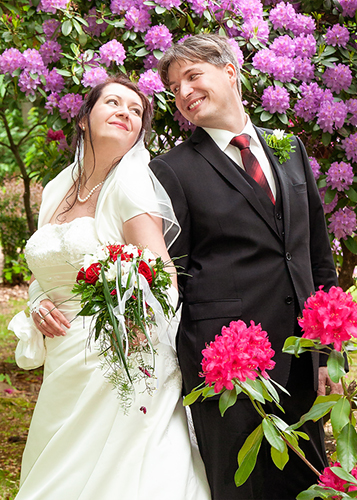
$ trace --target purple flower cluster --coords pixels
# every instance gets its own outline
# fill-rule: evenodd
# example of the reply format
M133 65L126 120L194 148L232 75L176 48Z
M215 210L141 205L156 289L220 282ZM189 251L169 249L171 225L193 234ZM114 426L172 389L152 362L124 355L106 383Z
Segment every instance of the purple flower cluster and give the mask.
M119 15L128 10L133 6L133 0L111 0L110 9L113 14L117 14Z
M347 28L339 24L335 24L332 28L328 28L325 35L325 39L327 44L333 46L337 46L346 47L347 44L349 40L349 32Z
M274 64L272 68L272 72L274 79L283 82L289 82L293 79L295 70L293 60L288 57L280 56L275 58Z
M241 32L242 36L248 40L254 38L258 40L263 43L267 43L269 36L269 27L268 22L258 17L251 17L244 22L241 28Z
M270 11L269 18L273 25L274 30L281 28L291 29L294 20L296 16L296 13L292 5L289 3L280 2L279 4Z
M56 13L57 9L66 9L67 3L68 5L69 0L41 0L40 5L40 9L44 12L46 12L54 14Z
M182 0L161 0L158 2L160 6L165 8L169 10L173 8L176 8L180 6L182 2L180 1Z
M293 20L292 24L290 28L294 35L297 36L301 34L310 35L314 33L316 29L316 25L315 21L311 16L303 14L298 13Z
M308 58L312 57L316 52L316 41L313 35L309 34L307 35L301 35L295 38L294 43L295 41L295 52L296 56L298 56Z
M69 93L61 98L58 104L60 115L62 119L67 119L68 122L77 115L83 102L82 96L78 94Z
M237 59L237 60L239 67L242 67L244 62L244 57L243 53L238 44L233 38L228 38L227 40L233 51Z
M126 56L124 47L121 43L114 39L101 46L99 50L101 58L101 62L107 66L111 66L110 65L113 60L117 65L122 65L124 61Z
M313 157L309 157L310 164L315 180L316 180L320 177L321 173L320 166L317 160Z
M338 255L336 256L343 255L342 248L340 241L336 239L334 239L332 243L331 247L333 254Z
M43 63L46 65L52 62L57 62L61 57L62 48L60 44L56 41L48 40L40 47L39 51L42 57Z
M179 110L176 110L173 116L173 119L178 122L180 130L183 131L190 131L188 130L194 131L196 127L184 117L183 116L180 112Z
M262 107L267 111L272 114L277 113L284 114L289 107L289 94L287 90L283 87L273 86L268 86L264 91L262 97Z
M315 67L308 58L296 57L294 60L294 74L297 79L307 83L311 82L314 78L315 74Z
M245 20L250 18L255 17L263 18L263 6L260 0L239 0L232 3L235 5L234 12Z
M45 20L42 26L43 30L43 31L47 40L58 37L60 33L60 29L61 23L58 21L54 19Z
M151 54L147 56L144 61L144 69L147 70L157 68L158 62L159 62L157 58L152 54Z
M347 107L343 101L335 102L332 100L326 99L322 101L319 111L317 115L317 123L324 132L333 133L334 128L336 130L342 128L347 117Z
M13 76L13 74L18 68L22 68L24 63L24 58L22 54L18 49L14 48L5 49L0 56L0 73L4 74L9 73Z
M204 13L203 12L207 9L207 5L210 3L206 0L190 0L189 2L193 11L200 16Z
M333 95L329 89L324 90L320 88L316 82L308 84L304 82L301 86L300 91L303 98L299 99L295 105L294 110L297 115L302 118L307 122L315 118L320 109L322 102L327 101L333 101Z
M356 214L350 207L345 207L340 209L333 213L330 217L329 232L334 234L337 239L347 239L347 236L352 236L356 229Z
M352 73L349 67L343 64L334 64L333 67L326 68L325 73L323 75L323 79L327 87L331 89L332 92L339 94L341 90L347 90L350 86L352 82Z
M347 107L348 113L352 115L349 119L348 117L348 122L352 125L357 126L357 99L350 99L346 101L345 102L345 103Z
M345 151L347 159L357 163L357 133L354 133L342 141L342 146Z
M330 203L326 204L324 198L325 200L325 195L327 190L327 186L323 188L319 189L319 191L323 207L325 215L326 214L331 213L335 208L338 202L338 198L337 193L334 198Z
M258 69L259 71L268 73L272 73L275 63L275 59L276 59L275 55L273 51L269 49L262 49L255 54L252 60L252 64L254 68Z
M54 92L55 93L52 93L48 96L47 101L45 105L45 109L47 110L49 114L53 114L54 107L55 108L57 108L59 104L60 98L58 93Z
M156 25L148 30L145 36L145 44L148 50L153 50L157 49L163 51L164 51L170 47L172 43L172 36L169 30L166 26L162 25Z
M276 38L270 46L270 50L272 50L276 56L284 56L289 57L291 58L295 56L295 40L293 39L288 35L284 35Z
M45 72L46 83L45 87L45 91L56 92L61 92L65 86L65 82L63 77L58 73L56 68L53 68L52 70L46 73Z
M27 71L35 73L42 74L45 68L45 66L42 58L40 52L35 49L26 49L23 54L23 63L22 68Z
M84 18L87 22L89 26L83 26L84 31L92 36L98 37L104 32L108 25L106 22L104 22L100 24L97 23L96 8L94 7L89 10L87 15L84 16Z
M108 77L108 75L105 69L100 67L96 67L89 69L84 72L81 82L82 83L84 87L92 87L92 88L99 84L104 82Z
M137 8L133 6L125 13L126 25L126 29L132 29L136 32L146 32L151 24L151 18L147 8Z
M148 95L152 95L155 93L162 92L165 88L160 78L159 74L151 69L141 74L138 83L139 88L144 94Z
M357 0L340 0L339 2L343 10L342 12L342 16L345 16L354 17L357 9Z
M354 176L353 169L351 165L342 161L341 163L333 162L328 170L326 180L327 186L329 186L333 189L337 189L339 191L344 191L348 186L352 185Z
M36 90L38 86L41 82L40 78L38 75L33 77L31 76L29 70L25 70L20 74L19 78L18 83L20 90L26 94L26 96L30 95L34 95Z

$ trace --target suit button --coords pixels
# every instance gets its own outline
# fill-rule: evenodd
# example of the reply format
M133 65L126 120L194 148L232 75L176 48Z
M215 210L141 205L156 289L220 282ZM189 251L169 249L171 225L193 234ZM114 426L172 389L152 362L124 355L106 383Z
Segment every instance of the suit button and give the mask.
M293 302L293 298L291 296L287 296L285 299L285 303L288 305L291 305Z
M279 220L283 219L282 218L282 214L280 213L276 213L276 218Z
M288 252L286 252L286 260L290 261L292 258L291 254Z

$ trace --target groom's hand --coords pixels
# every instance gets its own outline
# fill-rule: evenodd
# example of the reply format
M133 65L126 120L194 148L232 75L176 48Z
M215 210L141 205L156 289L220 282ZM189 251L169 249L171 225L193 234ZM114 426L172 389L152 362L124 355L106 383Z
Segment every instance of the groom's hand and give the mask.
M328 374L328 371L327 366L323 366L319 368L319 374L318 389L317 394L318 396L322 395L326 395L326 387L330 388L329 394L343 394L343 388L341 382L337 383L332 382Z

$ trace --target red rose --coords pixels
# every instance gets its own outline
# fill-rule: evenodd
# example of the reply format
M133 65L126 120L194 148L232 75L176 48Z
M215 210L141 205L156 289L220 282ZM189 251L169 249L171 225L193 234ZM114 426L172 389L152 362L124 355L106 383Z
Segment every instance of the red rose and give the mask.
M86 271L85 278L85 282L89 284L95 284L99 278L99 277L101 266L99 263L93 263Z
M146 279L149 285L151 286L153 279L154 276L155 278L155 270L150 267L146 262L142 261L140 261L138 268L138 272L143 275Z
M83 266L78 273L76 279L77 283L81 280L85 280L85 272Z
M118 255L121 254L123 245L108 245L107 248L109 252L112 262L116 262L117 260Z
M110 295L115 296L117 295L117 293L116 289L113 289L110 293Z

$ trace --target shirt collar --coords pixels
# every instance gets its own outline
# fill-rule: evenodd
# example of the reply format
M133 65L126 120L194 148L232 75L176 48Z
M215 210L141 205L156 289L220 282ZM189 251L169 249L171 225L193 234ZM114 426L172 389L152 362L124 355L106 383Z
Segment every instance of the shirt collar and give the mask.
M224 151L230 143L230 142L237 134L227 130L211 128L207 127L202 127L211 137L222 151ZM256 132L249 116L247 115L247 119L246 123L241 133L242 134L244 133L250 136L252 140L257 144L255 145L260 145L260 142Z

